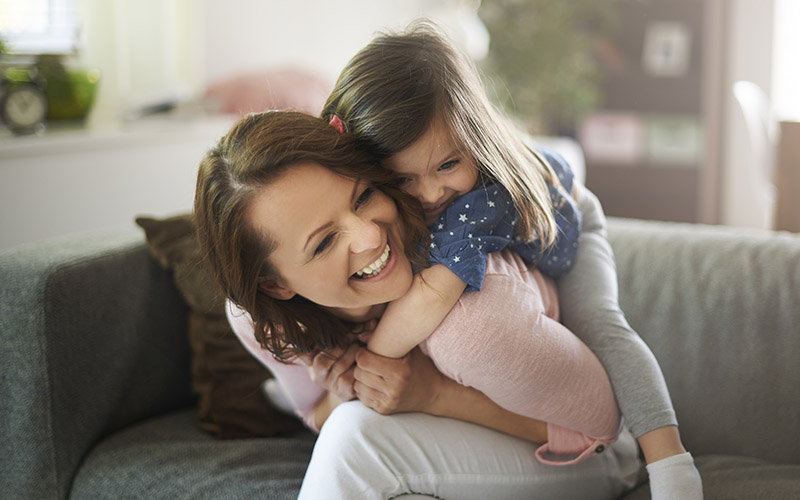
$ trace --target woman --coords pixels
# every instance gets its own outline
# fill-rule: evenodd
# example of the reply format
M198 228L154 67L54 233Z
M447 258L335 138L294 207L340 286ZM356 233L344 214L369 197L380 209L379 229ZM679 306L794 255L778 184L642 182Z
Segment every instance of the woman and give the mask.
M336 132L319 119L296 113L268 113L244 118L206 157L200 167L195 206L199 238L219 282L235 305L229 309L232 326L252 352L273 370L310 427L322 430L301 491L301 498L360 498L366 495L392 497L411 492L457 498L614 498L631 485L639 466L634 443L626 433L611 448L590 450L599 456L568 467L551 467L535 459L541 448L534 443L551 442L550 425L506 411L477 391L442 378L416 349L402 362L412 367L410 383L393 384L381 377L383 361L352 344L354 326L380 317L386 303L405 293L411 281L411 261L426 231L413 202L390 184L392 179L369 155L356 149L354 137ZM498 310L484 310L483 316L500 315L510 332L524 332L524 314L510 311L533 301L523 295L514 306L507 285L524 282L528 274L511 253L493 254L488 267L501 286L463 297L464 303L493 296ZM415 410L462 420L440 419L419 412L383 417L355 402L343 402L342 390L335 388L356 356L360 364L351 375L360 381L353 386L361 399L374 399L394 387L406 391L395 411ZM308 371L300 364L279 364L260 347L266 347L277 357L290 362L297 353L312 355L311 368L319 368L324 354L334 352L322 381L329 390L315 389ZM453 325L464 326L463 313L480 308L478 304L455 308L433 336L445 343L459 334ZM356 272L374 263L380 271L369 279L359 278ZM469 317L475 329L498 328L499 321L478 322L474 314ZM520 295L533 287L520 287Z

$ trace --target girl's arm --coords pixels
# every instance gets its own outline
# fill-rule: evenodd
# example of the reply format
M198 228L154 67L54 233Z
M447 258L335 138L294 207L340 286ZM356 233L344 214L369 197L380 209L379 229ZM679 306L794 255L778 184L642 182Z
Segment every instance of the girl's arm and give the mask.
M411 286L405 295L389 304L368 344L370 350L385 357L398 358L404 356L433 332L456 303L466 287L465 282L443 264L436 264L415 275Z

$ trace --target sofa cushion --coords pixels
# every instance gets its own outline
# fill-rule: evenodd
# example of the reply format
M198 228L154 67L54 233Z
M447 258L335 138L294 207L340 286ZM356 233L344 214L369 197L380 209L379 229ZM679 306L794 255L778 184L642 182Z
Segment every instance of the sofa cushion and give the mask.
M332 84L317 74L298 67L286 66L288 67L265 68L251 72L242 73L211 83L207 89L205 97L216 105L216 110L222 113L244 115L248 113L280 109L289 109L307 112L313 114L319 114L332 88Z
M631 326L651 348L663 371L676 412L684 445L696 456L718 454L755 457L775 463L800 463L800 383L800 350L798 294L800 287L800 235L691 224L609 219L609 237L618 265L620 304Z
M274 437L266 439L217 440L193 426L194 410L184 410L156 418L128 428L108 438L94 448L86 458L74 481L70 496L72 500L87 499L93 500L131 498L163 499L188 498L215 498L238 499L269 498L279 500L296 499L313 446L315 437L310 431L302 431L291 437Z
M240 343L228 325L224 311L224 298L205 269L193 230L191 215L183 215L160 220L141 216L135 220L145 231L150 252L161 267L173 271L174 281L189 307L188 329L192 355L191 373L193 388L199 394L198 413L198 426L220 438L241 438L255 436L270 436L294 432L301 428L300 421L272 407L260 392L260 386L270 375L267 369L252 357Z

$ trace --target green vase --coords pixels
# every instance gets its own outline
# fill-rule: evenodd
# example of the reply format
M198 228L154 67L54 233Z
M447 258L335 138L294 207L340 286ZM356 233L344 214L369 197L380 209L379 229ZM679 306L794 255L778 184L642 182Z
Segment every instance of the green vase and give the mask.
M96 69L68 69L65 73L54 75L48 75L46 79L45 92L49 102L47 120L84 120L88 115L96 96L97 89L100 79L100 72Z

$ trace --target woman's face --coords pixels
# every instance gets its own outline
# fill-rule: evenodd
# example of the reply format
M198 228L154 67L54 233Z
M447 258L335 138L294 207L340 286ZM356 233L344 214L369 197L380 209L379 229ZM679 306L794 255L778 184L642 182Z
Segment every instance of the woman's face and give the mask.
M418 199L423 206L425 222L429 227L456 198L474 189L478 175L478 170L470 155L464 152L453 140L446 126L439 120L435 120L428 130L418 139L405 149L387 159L383 164L402 178L402 189Z
M410 287L412 276L410 263L405 254L401 237L402 223L394 201L365 182L338 175L317 163L298 163L256 195L247 212L247 221L257 230L275 241L276 247L269 259L283 279L269 294L285 300L297 294L330 309L342 318L357 321L373 316L378 306L402 296Z

